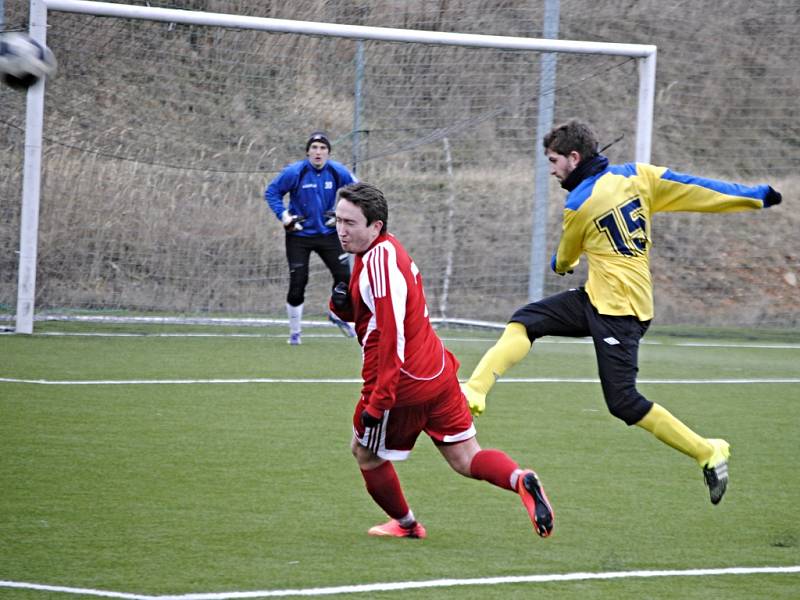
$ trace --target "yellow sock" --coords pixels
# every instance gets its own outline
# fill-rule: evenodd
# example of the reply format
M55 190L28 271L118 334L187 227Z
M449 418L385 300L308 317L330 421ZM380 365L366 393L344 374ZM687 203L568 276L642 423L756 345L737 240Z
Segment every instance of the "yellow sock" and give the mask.
M532 344L527 335L525 327L519 323L509 323L500 338L493 347L486 352L473 372L466 385L473 390L485 396L493 386L497 378L503 375L507 370L525 357L529 352Z
M694 432L659 404L653 404L651 409L636 425L650 432L658 439L664 443L693 458L703 467L714 452L714 447L709 441Z

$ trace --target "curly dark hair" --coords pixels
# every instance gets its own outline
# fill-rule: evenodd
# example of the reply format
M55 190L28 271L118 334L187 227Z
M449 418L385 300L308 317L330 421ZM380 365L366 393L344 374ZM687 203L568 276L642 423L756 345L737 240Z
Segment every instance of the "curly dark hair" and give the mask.
M565 156L573 151L577 151L583 159L590 158L598 153L598 139L590 125L576 119L572 119L554 127L543 139L543 146L545 151L549 150Z

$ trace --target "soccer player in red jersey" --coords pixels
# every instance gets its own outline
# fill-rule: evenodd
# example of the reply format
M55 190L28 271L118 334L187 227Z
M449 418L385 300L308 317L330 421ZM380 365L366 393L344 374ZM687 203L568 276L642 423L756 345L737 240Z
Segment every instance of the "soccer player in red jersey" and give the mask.
M343 250L356 256L348 288L342 283L334 290L329 307L344 321L354 322L357 337L363 349L362 391L353 416L354 435L351 447L371 497L390 517L389 522L370 528L369 535L417 538L426 538L426 530L416 519L405 498L392 461L407 459L421 431L428 435L451 467L462 475L487 482L519 494L537 534L544 538L552 533L554 517L548 500L535 472L522 468L504 452L494 449L480 449L471 415L457 378L458 363L431 326L420 271L397 238L387 232L388 206L383 194L377 187L364 183L355 183L339 189L336 210L336 228Z

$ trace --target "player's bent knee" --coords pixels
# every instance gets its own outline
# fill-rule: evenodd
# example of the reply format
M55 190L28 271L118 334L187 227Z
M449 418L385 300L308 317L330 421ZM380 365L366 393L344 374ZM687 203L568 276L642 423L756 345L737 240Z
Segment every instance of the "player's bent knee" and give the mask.
M378 467L386 461L378 456L370 450L358 444L357 440L353 439L351 446L351 451L357 462L360 469L365 470L371 470Z
M437 443L436 446L451 468L459 474L470 478L474 478L471 471L471 466L473 458L481 449L476 439L474 437L457 443Z
M634 390L634 391L619 395L612 399L606 398L608 409L613 416L623 421L628 425L633 425L638 422L646 415L650 408L651 404L640 394Z
M460 461L448 462L452 469L459 474L465 477L474 478L471 473L470 466L470 462L462 460Z
M290 271L289 291L287 295L287 303L293 306L298 306L304 303L304 299L305 289L308 282L308 269L304 267L298 267Z

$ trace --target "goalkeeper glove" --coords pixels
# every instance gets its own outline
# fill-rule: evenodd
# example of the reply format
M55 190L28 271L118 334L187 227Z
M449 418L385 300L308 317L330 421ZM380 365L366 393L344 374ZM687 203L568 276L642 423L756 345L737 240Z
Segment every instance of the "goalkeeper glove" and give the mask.
M377 417L369 413L365 407L362 411L360 415L360 421L362 425L366 428L371 428L376 426L380 424L382 420L383 415Z
M334 307L338 310L347 311L350 307L350 299L349 295L348 284L344 282L339 282L332 291L331 300Z
M303 230L301 223L306 219L302 217L297 215L292 215L288 210L284 210L281 217L281 220L285 230L288 232L301 231Z
M766 196L763 201L764 208L780 204L782 201L782 195L770 186L769 187L768 192Z
M566 273L560 273L556 270L556 258L557 254L553 253L551 260L551 269L557 274L561 276L562 276L566 275L564 274ZM569 274L573 274L575 272L571 269L565 272Z
M336 224L336 218L335 211L331 210L324 213L325 222L324 223L326 227L335 228Z

